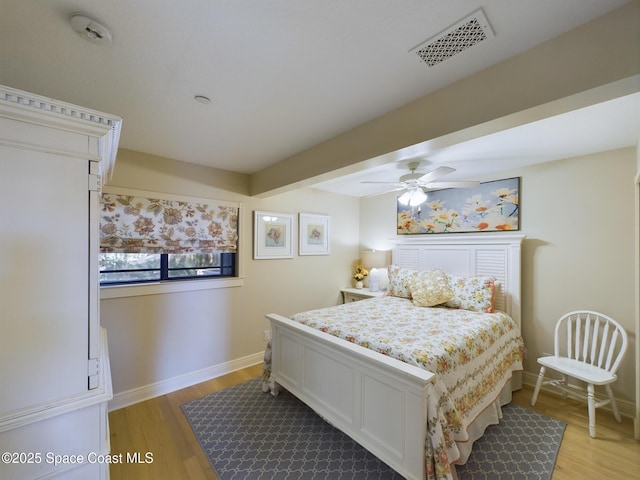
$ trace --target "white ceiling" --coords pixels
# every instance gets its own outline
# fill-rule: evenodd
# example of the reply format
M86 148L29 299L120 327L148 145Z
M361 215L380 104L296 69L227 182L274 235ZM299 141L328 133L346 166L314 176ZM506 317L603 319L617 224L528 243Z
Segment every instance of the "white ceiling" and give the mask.
M255 172L409 102L517 54L625 4L629 0L456 0L445 2L438 0L304 0L46 0L0 0L0 83L124 117L120 147L243 173ZM470 178L489 169L547 160L634 144L638 137L638 96L632 102L601 105L429 153L429 163L451 165L459 170L445 180L461 175ZM410 50L481 7L496 35L431 69ZM362 196L375 191L355 188L361 180L393 180L404 172L394 164L318 186ZM103 47L83 40L70 28L69 17L78 11L105 24L113 35L112 43ZM545 130L546 142L531 144L539 128ZM206 95L213 101L207 106L193 100L195 95ZM605 136L608 144L596 142Z
M360 197L384 193L394 188L393 186L364 184L359 183L365 181L397 181L398 177L409 172L407 164L413 161L420 161L419 172L426 173L438 166L444 165L455 168L455 172L439 179L443 181L474 180L486 180L496 173L540 163L637 145L640 138L640 92L541 120L462 142L450 143L445 139L438 139L439 147L414 145L406 159L365 170L315 185L316 188ZM416 154L421 149L430 153L423 155Z

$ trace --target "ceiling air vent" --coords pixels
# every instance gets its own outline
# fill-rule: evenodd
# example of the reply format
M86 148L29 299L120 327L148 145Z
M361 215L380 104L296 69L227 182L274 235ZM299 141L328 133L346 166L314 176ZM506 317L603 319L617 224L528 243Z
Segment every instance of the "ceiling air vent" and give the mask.
M410 52L414 52L430 67L434 66L463 51L489 38L493 38L494 34L482 10L480 9L417 46L411 49Z

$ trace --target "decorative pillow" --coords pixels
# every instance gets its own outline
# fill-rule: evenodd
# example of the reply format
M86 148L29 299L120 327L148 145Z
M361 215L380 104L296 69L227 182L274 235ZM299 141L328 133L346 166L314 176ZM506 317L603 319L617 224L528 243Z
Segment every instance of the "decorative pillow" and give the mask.
M495 277L476 276L448 275L449 279L449 283L454 292L454 297L444 305L447 307L463 309L473 311L490 313L494 312Z
M404 298L411 298L410 282L413 276L417 274L417 271L400 267L397 265L390 265L388 268L388 272L389 282L386 295Z
M430 307L444 303L453 299L454 295L454 290L450 287L449 280L445 272L439 269L429 271L424 271L416 273L410 280L410 288L413 304L420 307Z

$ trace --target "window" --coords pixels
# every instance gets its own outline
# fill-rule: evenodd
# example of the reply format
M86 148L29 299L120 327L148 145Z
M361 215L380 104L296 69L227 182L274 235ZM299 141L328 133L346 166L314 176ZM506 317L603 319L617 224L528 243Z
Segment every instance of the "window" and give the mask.
M236 275L236 253L199 253L177 254L129 253L100 253L100 285L110 285L171 280L201 279L216 277L232 277Z
M143 192L124 191L116 188L104 190L101 197L100 232L100 285L135 284L150 282L186 280L237 276L238 248L238 220L241 206L235 203L179 197L168 195L156 199Z

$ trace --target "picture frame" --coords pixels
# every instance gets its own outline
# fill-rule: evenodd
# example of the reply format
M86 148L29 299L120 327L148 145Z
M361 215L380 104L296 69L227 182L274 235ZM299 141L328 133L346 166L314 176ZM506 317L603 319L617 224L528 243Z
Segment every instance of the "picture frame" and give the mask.
M294 214L276 212L258 211L254 211L254 259L258 260L263 259L280 259L293 258L294 226Z
M499 180L484 182L474 187L464 188L452 188L427 192L427 200L418 206L403 205L397 201L397 235L464 233L505 232L520 230L520 176Z
M299 255L326 255L330 254L330 218L328 215L304 213L299 213Z

